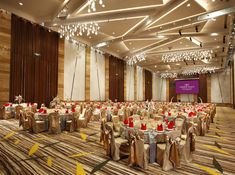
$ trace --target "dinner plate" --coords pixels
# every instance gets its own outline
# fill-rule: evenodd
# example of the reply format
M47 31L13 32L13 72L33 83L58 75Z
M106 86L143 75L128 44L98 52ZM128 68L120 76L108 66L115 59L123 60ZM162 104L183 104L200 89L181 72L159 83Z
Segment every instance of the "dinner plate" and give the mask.
M173 129L166 128L168 129L165 130L172 131Z
M165 132L163 131L165 130L161 131L156 130L157 132L161 133Z

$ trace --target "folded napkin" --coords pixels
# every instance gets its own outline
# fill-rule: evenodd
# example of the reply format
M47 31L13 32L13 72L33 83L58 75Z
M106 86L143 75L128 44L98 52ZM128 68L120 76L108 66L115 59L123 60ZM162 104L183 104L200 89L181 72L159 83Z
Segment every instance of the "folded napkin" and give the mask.
M160 124L158 125L157 126L157 130L159 131L163 131L163 126L164 125Z
M71 112L76 112L75 108L73 108L72 107Z
M43 112L45 115L47 112L46 108Z
M174 121L170 121L168 124L168 129L173 129L174 125Z
M129 123L127 118L126 120L125 118L124 123L126 125Z
M6 107L10 106L10 103L7 103L3 105Z
M41 108L37 111L40 113L44 112L44 110L45 109Z
M129 122L129 127L132 128L134 127L134 122L132 121Z
M64 112L67 113L69 112L68 109Z
M141 130L147 130L147 125L142 123L141 126Z

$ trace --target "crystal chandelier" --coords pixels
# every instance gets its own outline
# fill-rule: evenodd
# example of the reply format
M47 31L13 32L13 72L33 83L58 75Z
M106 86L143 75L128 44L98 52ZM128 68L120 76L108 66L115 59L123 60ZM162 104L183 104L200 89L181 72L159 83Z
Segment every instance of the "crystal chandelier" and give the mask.
M213 51L211 50L191 50L189 51L175 52L163 54L162 57L162 61L165 62L174 62L185 61L196 60L194 61L199 60L205 60L205 59L209 60L213 57L212 56Z
M188 75L186 76L190 75L201 74L211 73L215 73L215 70L219 68L216 67L196 67L192 68L183 70L181 74L184 75Z
M104 2L103 4L103 0L88 0L88 12L89 14L92 10L93 12L96 11L96 2L99 1L99 5L103 7L105 7Z
M90 34L94 34L97 35L100 28L100 26L95 22L91 22L87 23L79 23L75 24L61 25L58 31L60 33L60 37L67 37L82 36L85 32L88 37Z
M166 73L161 73L160 76L162 78L177 78L177 73L165 72Z
M129 57L130 56L126 56L128 66L129 65L133 65L137 63L138 62L144 61L146 57L146 54L144 53L139 53L141 54L136 54L136 55Z

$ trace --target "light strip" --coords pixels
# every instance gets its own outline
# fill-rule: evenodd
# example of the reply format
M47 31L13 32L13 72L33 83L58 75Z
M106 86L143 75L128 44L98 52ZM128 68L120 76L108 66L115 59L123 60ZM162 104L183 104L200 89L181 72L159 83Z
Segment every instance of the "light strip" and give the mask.
M193 42L195 44L199 46L200 46L201 42L197 40L196 39L191 37L191 40L190 39L190 37L186 37L186 39L187 39Z
M150 16L147 16L144 18L132 27L126 32L121 36L124 36L128 34L128 33L134 29L144 21Z
M151 23L144 28L147 28L155 23L161 19L166 16L173 11L179 7L189 1L187 0L184 1L173 8L161 16Z

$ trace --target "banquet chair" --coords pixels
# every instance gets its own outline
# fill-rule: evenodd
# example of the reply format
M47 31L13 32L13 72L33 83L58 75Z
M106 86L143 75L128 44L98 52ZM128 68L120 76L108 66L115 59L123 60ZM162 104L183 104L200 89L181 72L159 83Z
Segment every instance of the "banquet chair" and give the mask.
M69 132L73 132L74 131L76 127L75 126L76 121L75 118L75 113L72 114L74 115L69 116L69 117L66 121L65 126L65 130Z
M61 133L60 118L58 112L53 112L55 113L50 113L48 117L49 117L49 133L53 134L57 134Z
M130 141L129 145L130 152L128 161L129 165L135 166L136 165L144 169L148 169L149 157L150 152L149 147L150 149L149 144L145 144L143 139L141 139L139 135L136 132L135 136L134 134L130 134Z
M18 104L15 108L15 118L18 119L19 119L20 115L20 110L23 110L23 106L19 105Z
M105 131L104 132L104 146L106 150L106 154L111 157L114 161L116 161L120 160L120 156L123 155L129 155L129 150L126 149L126 147L128 144L128 140L124 139L120 137L115 138L114 135L113 127L106 123L104 127ZM124 149L121 148L124 147Z
M168 136L165 137L165 143L163 143L157 144L156 162L161 166L164 171L167 171L171 169L178 168L180 167L180 156L179 147L179 143L176 139L180 136L180 132L176 131L172 131L172 133Z
M29 125L29 131L35 133L37 133L45 131L46 129L45 121L41 120L35 120L35 118L34 113L30 112L26 112L25 115L26 113L26 117L28 121Z
M196 151L195 150L195 128L193 124L190 124L190 128L188 130L187 134L184 139L181 139L180 144L180 156L183 161L187 163L191 162L192 160L192 152Z
M175 129L178 130L182 131L182 133L186 131L184 131L185 125L185 119L178 117L175 119Z
M19 127L22 126L23 128L23 130L29 130L30 128L29 117L27 117L26 112L20 111L19 122Z
M6 107L2 106L0 108L0 119L4 119L5 112L5 108Z

